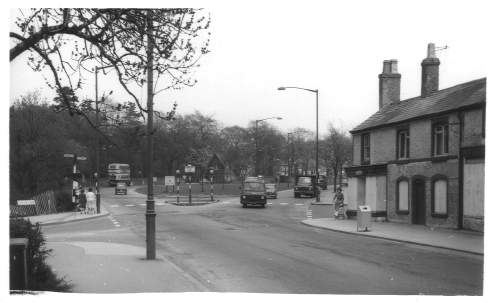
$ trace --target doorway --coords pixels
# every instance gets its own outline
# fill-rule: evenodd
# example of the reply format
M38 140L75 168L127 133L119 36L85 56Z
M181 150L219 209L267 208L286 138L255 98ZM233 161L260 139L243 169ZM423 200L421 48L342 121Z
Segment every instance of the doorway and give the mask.
M417 178L413 180L412 189L412 224L425 225L426 214L425 187L425 180L422 178Z

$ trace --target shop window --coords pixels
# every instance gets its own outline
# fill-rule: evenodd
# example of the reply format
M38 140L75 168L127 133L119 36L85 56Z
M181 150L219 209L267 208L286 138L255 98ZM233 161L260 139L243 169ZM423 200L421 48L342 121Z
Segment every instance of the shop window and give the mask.
M432 216L447 216L447 189L448 183L446 177L437 177L439 178L434 178L432 188Z
M397 212L400 213L405 213L407 214L409 210L409 183L407 179L402 179L397 182L397 188L396 186L397 194L396 192L397 200Z
M408 128L403 130L399 130L397 133L397 155L398 159L408 159L409 157L409 149L410 141L409 132Z
M364 164L369 164L370 162L370 134L368 133L366 134L362 134L361 139L361 163Z

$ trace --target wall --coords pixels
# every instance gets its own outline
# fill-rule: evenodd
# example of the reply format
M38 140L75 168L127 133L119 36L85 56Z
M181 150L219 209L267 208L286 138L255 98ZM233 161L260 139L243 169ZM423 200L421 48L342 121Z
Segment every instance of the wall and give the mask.
M361 154L360 155L361 144L361 135L357 134L352 136L353 144L352 143L353 149L353 155L352 153L353 158L352 161L353 165L360 165L360 160Z
M463 228L479 231L484 231L484 159L473 159L469 160L465 160L464 167L463 198L464 211Z
M384 128L375 130L370 133L371 141L371 147L370 152L371 164L376 164L385 163L389 161L394 160L396 156L396 128Z
M484 137L482 136L483 118L483 109L476 109L478 110L473 110L465 112L463 121L464 125L463 136L462 147L473 146L477 146L484 145Z
M427 161L404 164L392 164L388 165L387 197L388 201L388 221L411 223L411 212L412 194L413 185L411 181L414 176L423 176L425 180L426 194L426 226L438 226L456 228L458 225L458 214L459 192L458 172L459 168L458 159L451 159L446 161L436 162ZM446 218L431 217L432 177L439 174L447 176L448 180L448 186L447 190L448 196L447 202L448 214ZM410 202L409 208L410 210L408 215L400 214L396 213L396 183L399 177L407 177L409 180Z

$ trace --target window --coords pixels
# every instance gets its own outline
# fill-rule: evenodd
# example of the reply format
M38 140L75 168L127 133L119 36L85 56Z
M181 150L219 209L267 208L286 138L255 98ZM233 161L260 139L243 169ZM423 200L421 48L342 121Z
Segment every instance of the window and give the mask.
M447 216L447 180L444 176L433 181L432 194L432 214L435 216Z
M400 159L405 159L409 158L409 145L410 143L409 130L407 129L403 130L399 130L397 134L397 158Z
M448 151L448 124L446 123L438 123L433 125L433 143L432 141L433 149L433 156L447 155Z
M361 163L364 164L369 164L370 162L370 135L368 134L363 134L361 137Z
M404 179L403 179L399 181L398 180L396 189L397 191L397 211L399 212L408 213L409 209L408 208L409 202L408 204L409 198L409 191L408 180Z

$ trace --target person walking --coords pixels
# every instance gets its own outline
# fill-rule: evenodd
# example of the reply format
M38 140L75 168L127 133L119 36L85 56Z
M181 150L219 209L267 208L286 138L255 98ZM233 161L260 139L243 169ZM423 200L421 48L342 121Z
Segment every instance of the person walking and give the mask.
M87 213L94 214L95 212L96 200L96 196L92 190L91 186L90 188L89 186L88 191L85 196L86 196L87 212Z
M84 188L80 188L80 193L78 199L79 197L79 205L80 213L86 213L86 203L87 205L86 194Z
M344 217L344 205L345 207L344 200L344 195L343 195L341 187L339 186L336 191L335 196L334 194L333 200L335 208L335 217L338 217L339 215L339 209L343 210L341 215Z

